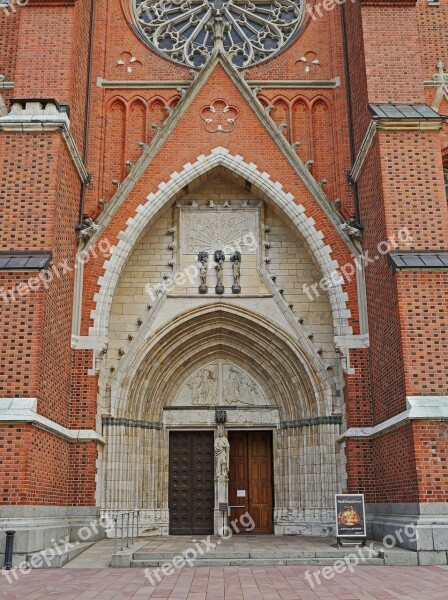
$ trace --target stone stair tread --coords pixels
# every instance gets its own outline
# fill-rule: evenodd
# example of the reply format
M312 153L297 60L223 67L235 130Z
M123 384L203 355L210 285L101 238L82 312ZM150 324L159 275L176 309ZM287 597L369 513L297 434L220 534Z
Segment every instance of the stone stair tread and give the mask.
M76 542L75 544L71 543L69 550L64 546L55 546L38 551L27 555L27 561L34 566L32 568L60 568L78 556L89 548L94 545L95 542ZM40 560L42 564L39 566Z

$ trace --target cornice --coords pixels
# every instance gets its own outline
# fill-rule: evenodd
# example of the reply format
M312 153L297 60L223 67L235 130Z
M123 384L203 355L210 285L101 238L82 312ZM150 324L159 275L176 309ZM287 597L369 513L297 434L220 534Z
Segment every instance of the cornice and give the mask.
M90 181L90 176L85 166L82 158L75 141L70 131L70 123L66 106L60 105L54 100L38 100L11 100L11 106L8 114L0 117L0 132L11 133L38 132L40 133L57 132L61 133L80 178L82 182L87 183Z
M435 421L448 420L448 396L408 396L406 399L407 410L373 427L363 427L351 428L347 430L336 440L341 443L349 439L371 439L383 435L392 430L405 425L414 420L429 421L437 420Z
M375 120L378 131L439 131L443 128L446 118L441 116L439 119L410 119L404 120L384 119L380 118Z
M52 434L65 439L71 442L85 442L94 441L103 445L105 444L105 440L100 434L93 430L73 429L69 429L37 413L37 398L0 398L0 423L29 423Z

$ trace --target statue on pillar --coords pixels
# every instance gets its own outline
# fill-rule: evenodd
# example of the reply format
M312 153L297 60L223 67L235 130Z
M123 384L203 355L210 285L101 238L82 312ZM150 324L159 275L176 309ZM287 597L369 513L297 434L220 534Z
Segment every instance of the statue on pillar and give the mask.
M216 470L216 474L218 477L221 476L228 477L229 468L230 464L230 445L226 436L218 432L218 436L215 441L214 449L215 447Z

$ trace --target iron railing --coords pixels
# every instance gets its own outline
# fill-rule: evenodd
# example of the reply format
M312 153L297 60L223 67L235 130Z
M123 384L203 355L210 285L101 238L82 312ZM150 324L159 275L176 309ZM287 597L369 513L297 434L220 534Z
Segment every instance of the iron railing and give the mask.
M114 524L114 536L115 540L114 547L115 554L119 545L122 552L124 547L129 548L129 544L133 545L135 541L138 541L139 535L139 524L140 510L119 510L111 511L107 511L111 514Z

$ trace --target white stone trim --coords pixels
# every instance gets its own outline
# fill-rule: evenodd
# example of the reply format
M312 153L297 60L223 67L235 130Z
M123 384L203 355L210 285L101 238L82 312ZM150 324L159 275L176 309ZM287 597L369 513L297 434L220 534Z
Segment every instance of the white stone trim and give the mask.
M84 336L72 335L71 344L72 349L77 350L83 349L84 350L99 350L103 349L106 343L106 339L104 338L89 336Z
M96 83L98 87L105 89L171 89L188 88L193 82L193 80L177 80L173 81L155 80L108 80L98 77ZM280 88L295 89L332 89L340 87L340 76L325 80L248 80L247 83L252 88L261 87L265 89L271 88L274 89Z
M368 334L363 334L361 335L334 336L334 340L335 344L339 349L362 348L368 348L370 344Z
M21 133L26 132L60 132L66 144L75 167L82 182L86 183L91 180L75 141L70 131L70 123L67 114L63 113L55 114L10 114L0 117L0 132L17 132Z
M215 147L208 156L200 155L194 164L187 163L180 173L174 171L169 180L160 184L158 192L149 194L146 203L137 207L135 216L127 220L127 228L119 233L119 243L112 248L110 259L104 263L105 272L99 279L100 291L95 295L96 309L91 312L91 317L94 321L94 325L90 330L89 335L107 339L109 315L114 293L122 270L132 250L148 224L168 201L188 183L216 167L223 166L252 182L259 190L279 206L297 228L309 246L324 276L330 276L340 265L331 257L332 249L323 240L323 233L316 229L314 220L306 215L304 206L296 203L293 195L284 191L281 183L272 181L268 173L259 171L254 163L247 164L241 156L232 156L227 148ZM339 284L327 290L332 308L335 334L341 336L350 335L352 330L348 323L349 311L346 304L347 296Z
M357 428L350 428L341 435L337 442L342 442L348 438L372 438L384 433L397 427L399 427L412 420L444 420L448 419L448 396L409 396L406 398L407 410L373 427Z
M353 165L351 170L349 174L349 180L354 183L357 182L361 174L362 169L367 158L373 145L374 140L377 132L377 123L372 120L369 125L366 132L363 140L359 149L358 154Z
M68 429L49 419L37 413L37 398L0 398L0 422L7 423L30 423L53 434L63 438L69 441L95 441L101 444L105 444L104 438L94 430L80 430Z

